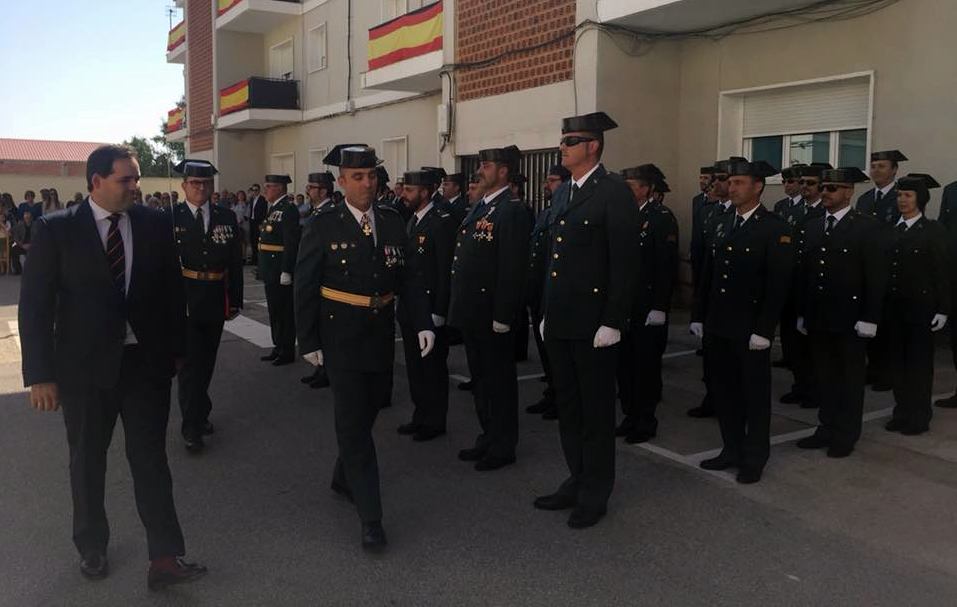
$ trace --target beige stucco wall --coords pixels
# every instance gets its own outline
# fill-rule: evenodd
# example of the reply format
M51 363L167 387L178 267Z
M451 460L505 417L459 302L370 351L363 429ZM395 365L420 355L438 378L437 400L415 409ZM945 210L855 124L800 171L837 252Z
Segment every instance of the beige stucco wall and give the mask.
M64 204L73 198L74 193L79 192L86 196L87 192L85 177L54 177L46 175L36 175L24 174L22 175L3 175L0 179L0 192L10 193L18 205L23 199L23 193L27 190L32 190L37 193L38 201L40 188L55 188L59 194L60 200ZM180 179L174 175L171 180L165 178L151 177L142 178L140 182L140 188L144 193L151 193L157 191L178 191L182 200L183 194Z

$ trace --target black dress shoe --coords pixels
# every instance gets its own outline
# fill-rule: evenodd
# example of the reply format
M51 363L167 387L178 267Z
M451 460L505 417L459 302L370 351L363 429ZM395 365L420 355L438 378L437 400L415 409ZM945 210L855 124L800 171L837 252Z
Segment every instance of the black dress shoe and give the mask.
M153 561L148 572L147 585L150 590L157 590L174 585L192 582L204 576L208 571L206 567L198 564L185 562L182 558L178 557L169 564L165 563L165 558Z
M476 462L484 458L486 451L485 449L475 448L468 448L468 449L459 450L458 457L461 461L469 461Z
M796 442L796 446L801 449L818 449L828 447L830 446L831 442L830 440L817 434L813 434L813 435L803 438Z
M802 409L818 409L820 406L819 402L810 400L805 400L801 402L800 407Z
M295 356L284 354L279 356L272 361L272 366L281 366L290 364L295 361Z
M331 490L340 496L344 498L350 502L354 503L354 499L351 490L346 486L334 480L333 480L330 485Z
M780 397L779 402L786 404L798 404L804 402L804 397L793 390L785 394Z
M695 351L695 355L701 357L704 355L704 351L703 348L697 348Z
M310 374L310 375L300 378L300 382L307 385L311 385L315 378L315 374Z
M205 444L201 434L197 433L191 433L184 436L184 442L186 450L191 454L197 454L202 452L205 448Z
M81 558L80 565L80 572L86 578L92 580L97 580L105 578L108 574L108 562L105 554L99 553L92 553Z
M854 448L852 447L841 447L832 445L828 448L827 453L827 457L832 458L844 458L849 456L853 452Z
M772 367L777 368L781 368L790 369L792 365L791 365L790 361L783 359L772 362Z
M474 384L472 380L468 380L470 381L460 382L457 386L459 390L466 391L471 391Z
M264 356L260 357L261 361L267 362L276 360L279 356L279 350L273 349L270 353Z
M211 435L215 433L215 428L211 422L206 421L201 428L202 435Z
M313 381L309 384L310 388L315 389L320 389L325 388L330 386L330 382L327 375L323 369L321 372L317 372L313 377L314 377Z
M430 428L420 428L412 435L412 440L416 442L426 442L446 434L446 429Z
M525 408L526 413L531 414L542 414L551 406L551 402L547 398L543 398L534 404L530 405Z
M516 462L515 456L507 457L502 457L486 455L486 456L476 462L474 467L476 471L494 471Z
M534 500L533 505L536 509L551 511L556 511L574 508L577 504L577 497L560 493L553 494L539 497Z
M596 525L605 515L607 510L604 508L598 510L579 506L575 508L569 516L567 524L570 528L577 529L583 529Z
M700 462L699 465L702 469L713 471L719 471L738 466L737 462L733 459L723 454L720 454L713 458L706 459Z
M628 435L634 428L634 421L629 417L627 415L617 427L615 431L615 437L623 437Z
M554 405L550 408L542 413L542 419L548 421L557 420L559 416L558 415L558 409Z
M361 545L364 550L372 552L377 552L385 549L388 543L384 529L381 522L374 522L366 523L362 523Z
M409 422L401 425L397 428L397 433L401 435L414 435L419 429L419 425L413 422Z
M946 398L936 400L933 405L940 408L957 408L957 394Z
M888 383L885 381L879 381L872 384L871 389L876 392L884 392L891 391L893 388L892 384Z
M918 426L912 425L908 425L901 430L901 434L907 436L916 436L925 433L929 431L929 425Z
M753 484L760 481L762 474L762 469L742 468L736 476L736 481L740 484Z
M647 442L656 436L656 431L652 430L642 429L633 429L625 438L625 443L630 444L638 444Z
M892 419L886 423L884 427L886 431L893 432L900 432L906 427L906 423L901 419Z
M697 418L706 418L715 416L715 411L713 407L701 405L687 410L686 414L690 417Z

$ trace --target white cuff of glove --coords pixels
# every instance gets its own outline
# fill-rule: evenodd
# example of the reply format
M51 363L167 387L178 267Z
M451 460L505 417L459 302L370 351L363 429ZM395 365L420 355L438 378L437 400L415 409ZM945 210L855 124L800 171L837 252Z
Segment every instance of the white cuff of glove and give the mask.
M864 338L872 338L876 336L878 327L876 324L863 321L859 321L854 325L854 329L858 336Z
M539 330L540 334L544 340L545 330L545 319L543 318L540 323L539 326Z
M612 346L618 343L621 338L621 334L619 330L605 326L600 326L595 335L593 341L593 348L602 348Z
M493 320L492 327L493 332L500 334L506 333L510 330L510 326Z
M435 332L428 330L418 332L418 340L422 358L426 357L433 349L435 342Z
M317 367L323 365L323 354L321 350L316 351L304 355L301 357L312 365Z
M796 321L796 331L807 337L808 333L805 327L805 322L803 317L798 317Z
M943 314L937 313L933 318L931 322L931 328L932 332L936 332L943 328L946 324L948 320L948 316Z
M693 335L699 338L699 339L703 337L703 323L697 322L692 322L689 326L689 332Z
M756 334L751 334L749 342L749 350L756 351L761 351L770 348L771 344L770 340Z
M446 321L445 317L434 314L432 314L431 317L434 327L440 327L444 326Z
M284 286L288 286L293 284L293 279L292 274L286 272L282 272L280 276L280 285Z
M663 326L666 322L667 316L665 312L658 310L652 310L648 313L645 324L647 326Z

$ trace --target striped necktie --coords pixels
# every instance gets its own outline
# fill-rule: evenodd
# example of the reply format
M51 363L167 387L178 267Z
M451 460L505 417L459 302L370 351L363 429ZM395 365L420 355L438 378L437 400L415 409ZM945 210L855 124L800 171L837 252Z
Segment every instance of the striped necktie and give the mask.
M123 241L118 224L123 215L115 213L109 216L110 225L107 236L107 256L112 277L115 285L124 297L126 296L125 254Z

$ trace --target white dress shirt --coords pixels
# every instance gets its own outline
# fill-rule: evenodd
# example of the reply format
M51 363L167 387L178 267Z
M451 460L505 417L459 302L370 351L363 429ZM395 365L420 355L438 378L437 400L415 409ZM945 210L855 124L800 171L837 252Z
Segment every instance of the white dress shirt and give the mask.
M202 209L203 213L204 233L208 233L210 224L210 206L208 202L204 202L201 206L196 206L187 201L187 205L193 216L194 221L198 210Z
M483 198L483 203L487 205L488 204L506 190L510 187L507 185L492 193L486 194Z
M420 210L415 212L416 220L416 225L420 222L427 212L433 208L434 203L430 201L427 205Z
M791 198L791 205L792 207L797 205L801 203L803 196L799 194Z
M760 205L759 203L749 211L743 214L736 213L736 216L743 218L740 224L739 227L743 226L750 218L755 212Z
M850 204L840 210L833 213L827 212L824 219L826 227L827 223L827 217L835 217L835 221L834 225L836 226L850 210Z
M133 255L133 237L128 214L124 212L117 223L124 249L125 273L125 292L128 298L132 275ZM99 205L89 196L89 201L99 235L105 252L111 223L109 218L113 214ZM137 340L131 326L127 323L125 344L136 344Z
M373 239L377 244L377 237L374 212L372 206L364 213L353 206L346 199L346 206L361 228L362 220L362 216L365 215L368 217L372 230Z
M907 225L907 229L909 229L924 215L921 213L919 213L913 217L909 219L900 218L895 227L903 223Z
M574 185L577 185L580 190L592 175L602 164L598 163L591 169L582 176L581 179L576 180L572 180Z
M874 187L874 195L876 200L878 191L882 193L882 197L886 197L890 190L896 186L896 181L892 181L892 182L885 186L881 188Z

